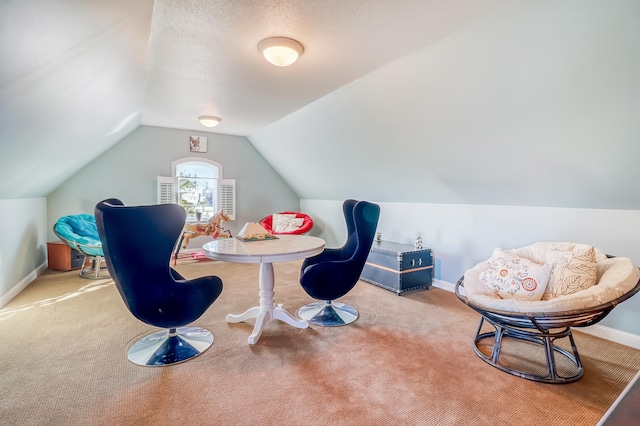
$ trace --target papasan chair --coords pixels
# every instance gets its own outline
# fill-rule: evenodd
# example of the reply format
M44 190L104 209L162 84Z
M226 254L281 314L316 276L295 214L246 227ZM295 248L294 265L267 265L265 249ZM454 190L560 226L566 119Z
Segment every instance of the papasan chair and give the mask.
M82 213L82 214L69 215L59 218L52 230L60 240L79 252L85 257L80 270L80 276L83 278L96 279L108 278L110 276L105 263L102 245L98 232L95 217L94 215Z
M608 315L615 306L631 297L640 290L640 269L629 258L608 256L592 246L573 243L541 242L517 249L505 250L496 249L490 259L474 266L461 277L454 288L457 298L482 315L474 340L474 351L482 360L507 373L533 381L548 383L570 383L582 378L583 368L571 330L572 327L583 327L595 324ZM485 324L490 325L489 331L482 329Z
M311 230L314 223L311 217L304 213L285 211L286 212L275 213L264 218L260 222L263 228L268 232L275 235L299 235L304 234Z

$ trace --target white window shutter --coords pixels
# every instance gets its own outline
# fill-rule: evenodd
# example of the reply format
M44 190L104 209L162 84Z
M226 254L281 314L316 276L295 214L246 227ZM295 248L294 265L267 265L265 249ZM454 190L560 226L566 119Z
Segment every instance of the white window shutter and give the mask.
M177 202L176 197L176 178L172 177L157 176L157 204L175 203Z
M228 215L231 220L236 220L236 192L235 179L220 179L218 187L218 203L219 201L218 209L222 209Z

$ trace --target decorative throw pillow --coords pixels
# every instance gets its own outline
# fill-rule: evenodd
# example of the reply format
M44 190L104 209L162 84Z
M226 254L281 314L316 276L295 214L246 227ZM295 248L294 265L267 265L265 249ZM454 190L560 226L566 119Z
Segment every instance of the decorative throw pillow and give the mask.
M272 221L272 228L274 232L290 232L295 230L301 227L303 223L304 219L302 218L296 218L296 214L273 214Z
M536 301L541 299L545 291L550 276L551 266L546 264L542 265L525 258L518 257L505 252L499 249L495 249L491 257L487 262L487 269L480 273L479 277L481 281L502 298L509 299L529 300Z
M552 250L548 252L546 260L552 267L550 280L542 299L547 300L561 296L572 294L578 291L586 289L590 287L596 283L598 269L596 251L593 246L580 245L569 251Z
M272 216L272 228L275 232L277 226L283 226L283 224L286 220L290 219L294 219L296 217L295 213L290 213L292 214L286 213L287 214L274 213Z

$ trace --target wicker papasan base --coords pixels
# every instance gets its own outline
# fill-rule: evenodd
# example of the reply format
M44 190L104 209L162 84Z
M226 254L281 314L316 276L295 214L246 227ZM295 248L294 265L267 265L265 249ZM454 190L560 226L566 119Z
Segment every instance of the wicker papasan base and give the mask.
M499 369L510 374L533 381L558 384L575 382L583 376L583 368L570 327L583 327L595 324L604 318L617 305L632 296L640 290L640 280L631 290L614 300L584 310L544 313L527 313L502 311L481 306L470 301L461 291L464 287L464 275L458 281L455 287L456 296L467 305L482 315L474 340L474 351L482 360ZM492 327L492 330L486 331L485 323Z

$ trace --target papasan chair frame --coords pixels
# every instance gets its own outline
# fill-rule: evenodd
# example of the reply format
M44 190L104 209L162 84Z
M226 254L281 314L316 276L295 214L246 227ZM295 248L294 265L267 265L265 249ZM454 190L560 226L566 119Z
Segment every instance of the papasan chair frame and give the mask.
M475 336L473 349L481 359L500 370L519 377L538 382L559 384L575 382L582 377L584 371L570 327L584 327L596 324L608 315L614 307L636 294L640 289L640 279L630 291L608 302L586 309L570 310L557 312L541 313L514 312L488 308L471 302L461 291L464 287L464 275L456 282L455 293L459 299L482 316ZM542 375L506 366L500 360L502 341L505 336L534 343L542 346L545 352L548 374ZM555 355L557 353L566 357L576 369L575 374L564 376L558 373ZM488 356L480 350L480 343L486 339L493 339L492 354ZM571 345L571 352L555 344L555 340L568 337ZM485 321L494 327L493 331L481 332Z
M277 213L285 215L288 214L295 214L296 219L302 218L303 222L300 228L290 231L280 232L276 232L273 228L273 215L269 215L260 220L260 225L268 232L275 235L301 235L306 233L310 231L313 227L314 223L312 219L309 215L299 212L286 211Z

